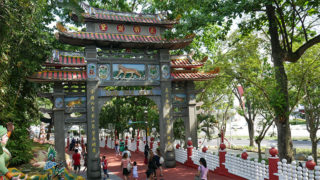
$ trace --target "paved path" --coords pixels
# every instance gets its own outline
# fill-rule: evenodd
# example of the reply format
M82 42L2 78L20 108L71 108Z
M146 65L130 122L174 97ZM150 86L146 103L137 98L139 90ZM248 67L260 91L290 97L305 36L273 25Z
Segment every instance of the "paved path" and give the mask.
M158 178L158 180L194 180L194 177L197 171L196 169L190 168L180 164L176 164L178 165L174 168L172 168L164 169L164 177ZM122 174L122 170L120 167L121 162L121 158L120 156L116 156L114 150L101 148L101 156L105 155L107 157L109 164L109 171L113 174L121 178L123 178ZM140 153L132 153L131 152L132 156L131 160L137 162L138 166L139 180L144 180L146 179L146 175L145 173L147 168L145 164L144 163L144 157L143 153L138 152ZM208 180L231 180L228 178L222 177L214 174L210 172ZM157 174L159 174L160 173L158 169Z

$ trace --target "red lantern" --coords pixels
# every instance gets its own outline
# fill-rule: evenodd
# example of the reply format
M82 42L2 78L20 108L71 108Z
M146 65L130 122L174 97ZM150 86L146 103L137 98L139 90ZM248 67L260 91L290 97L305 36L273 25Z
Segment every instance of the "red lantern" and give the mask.
M179 149L180 148L180 144L177 144L176 147L176 149Z
M241 158L245 160L247 160L248 156L247 152L246 151L245 149L241 155Z
M306 167L310 170L314 170L314 169L316 165L316 164L313 160L312 156L310 156L309 155L308 160L306 163Z
M269 154L273 157L274 157L278 154L278 150L276 149L274 145L271 146L273 147L269 150Z
M193 145L191 139L192 138L188 138L187 144L188 146L192 146Z
M222 150L226 149L226 145L223 143L220 144L220 149Z
M202 149L202 153L203 151L205 154L208 149L205 145Z

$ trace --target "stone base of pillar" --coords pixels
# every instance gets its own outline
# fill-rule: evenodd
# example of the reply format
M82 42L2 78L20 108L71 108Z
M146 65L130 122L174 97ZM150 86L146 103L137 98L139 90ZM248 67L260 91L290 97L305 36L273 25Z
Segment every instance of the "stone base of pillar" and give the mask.
M167 151L165 154L165 166L168 168L174 168L176 165L175 155L174 151Z

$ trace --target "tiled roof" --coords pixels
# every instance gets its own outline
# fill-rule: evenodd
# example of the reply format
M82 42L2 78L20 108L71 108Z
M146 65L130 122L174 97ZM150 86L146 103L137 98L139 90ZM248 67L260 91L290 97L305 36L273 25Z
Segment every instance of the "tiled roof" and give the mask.
M192 61L191 63L189 59L171 59L171 67L174 68L198 68L203 66L203 63L202 62Z
M173 81L202 81L214 78L218 74L208 73L204 73L196 71L184 70L180 71L175 71L171 72L171 76Z
M47 63L43 64L46 66L57 66L74 67L81 67L86 66L86 62L84 58L85 57L75 56L68 56L60 55L58 60L55 60L52 58L45 62Z
M81 15L83 16L85 21L96 22L111 22L128 23L133 24L152 25L156 25L163 26L168 28L172 28L173 25L178 23L176 21L162 20L159 18L155 16L151 17L139 16L138 15L134 16L129 16L114 14L109 14L99 13L90 15L89 13L85 13ZM78 19L74 13L73 17L76 21Z
M168 40L159 36L132 35L118 34L102 33L80 32L60 32L56 33L56 37L62 42L73 45L83 46L88 45L92 45L94 44L101 47L126 48L134 48L139 49L143 48L162 49L180 49L185 47L191 43L193 39L192 35L191 37L184 39L178 39Z
M87 79L87 75L85 71L75 70L55 70L51 71L49 70L45 70L40 72L35 73L29 78L28 78L30 81L41 82L63 81L84 81Z

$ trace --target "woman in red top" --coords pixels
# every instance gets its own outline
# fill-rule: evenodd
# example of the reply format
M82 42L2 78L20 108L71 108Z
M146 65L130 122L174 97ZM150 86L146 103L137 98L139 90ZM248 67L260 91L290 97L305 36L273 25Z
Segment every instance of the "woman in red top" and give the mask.
M75 152L72 157L73 160L74 170L76 173L79 173L80 171L80 162L81 156L78 152L78 149L75 149ZM78 172L77 171L78 169Z

